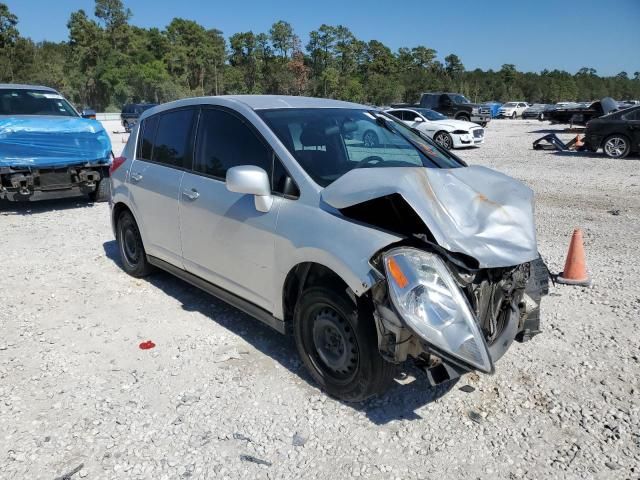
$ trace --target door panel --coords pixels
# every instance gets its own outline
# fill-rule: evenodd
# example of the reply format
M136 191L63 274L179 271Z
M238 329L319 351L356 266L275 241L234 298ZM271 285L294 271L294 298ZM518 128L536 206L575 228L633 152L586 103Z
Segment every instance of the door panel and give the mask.
M137 218L147 253L177 266L181 266L181 252L178 219L178 206L180 187L184 171L161 165L135 159L132 164L129 176L129 183L130 199Z
M256 210L253 196L228 191L223 181L190 173L185 173L180 201L181 234L184 266L186 270L271 312L273 308L273 273L276 221L281 199L275 196L273 205L269 212L263 213ZM195 199L189 198L195 190L200 195Z
M224 181L228 169L235 166L250 165L261 167L271 177L274 153L241 114L226 109L202 107L198 124L193 171L185 173L180 198L181 237L184 268L189 271L269 311L273 312L273 277L276 221L281 199L276 198L269 212L263 213L256 210L253 195L240 194L228 191Z

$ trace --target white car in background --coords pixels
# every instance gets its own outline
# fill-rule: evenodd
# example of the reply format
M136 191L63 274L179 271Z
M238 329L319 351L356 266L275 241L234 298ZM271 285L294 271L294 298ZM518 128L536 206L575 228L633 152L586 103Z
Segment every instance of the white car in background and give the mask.
M475 146L484 143L484 130L480 125L467 121L451 119L435 111L424 108L400 108L386 110L387 113L401 120L409 126L416 129L425 134L439 145L447 149Z
M530 105L525 102L508 102L502 105L498 111L498 118L507 118L516 119L517 117L521 117L524 112Z

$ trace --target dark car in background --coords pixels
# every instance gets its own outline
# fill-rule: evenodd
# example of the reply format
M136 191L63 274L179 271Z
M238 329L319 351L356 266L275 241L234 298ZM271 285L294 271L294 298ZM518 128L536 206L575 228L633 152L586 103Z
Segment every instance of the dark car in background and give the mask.
M547 112L547 119L554 123L561 123L575 125L585 125L589 120L603 116L618 110L618 103L610 97L606 97L600 100L591 103L573 104L558 106Z
M586 124L585 141L585 146L590 150L596 152L600 147L609 158L624 158L633 152L636 153L640 152L640 105L623 110L598 118L591 120Z
M108 176L112 158L111 143L108 135L99 121L83 118L69 102L55 90L43 86L0 84L0 200L25 201L87 195L94 201L107 201L110 194Z
M522 119L537 119L541 121L547 119L547 115L549 111L554 107L547 104L534 104L525 109L522 115Z
M491 119L491 110L489 106L471 103L464 95L457 93L449 93L433 92L431 93L423 93L418 106L422 108L433 110L453 119L473 122L485 127Z
M133 103L129 104L125 104L122 109L121 114L121 121L123 126L128 133L133 126L137 123L139 118L143 112L157 105L152 103Z

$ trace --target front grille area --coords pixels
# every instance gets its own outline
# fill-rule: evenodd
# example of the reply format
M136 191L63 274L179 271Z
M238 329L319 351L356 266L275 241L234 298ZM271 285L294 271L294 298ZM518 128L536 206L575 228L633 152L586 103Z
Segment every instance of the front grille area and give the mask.
M486 107L480 107L479 109L479 113L482 114L490 114L490 109Z
M62 188L69 187L71 183L71 178L70 173L68 169L62 170L56 170L40 173L39 178L39 183L41 188L46 190Z
M482 129L475 129L473 132L474 138L482 138L484 133L484 130Z

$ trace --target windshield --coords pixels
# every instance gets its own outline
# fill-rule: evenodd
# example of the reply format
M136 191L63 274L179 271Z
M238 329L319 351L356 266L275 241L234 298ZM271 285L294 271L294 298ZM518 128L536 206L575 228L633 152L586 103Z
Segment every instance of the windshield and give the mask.
M30 89L0 89L0 115L38 115L67 116L78 117L77 113L73 108L62 96L57 93L46 90Z
M443 120L448 118L446 116L438 112L429 109L421 108L415 108L414 110L418 112L426 118L431 121Z
M314 108L310 109L283 109L258 111L258 113L283 143L301 166L312 178L318 184L325 187L349 171L356 168L416 167L439 168L456 168L464 165L455 156L438 147L429 140L415 133L401 122L386 114L380 112L355 109L331 109Z
M517 106L517 103L513 102L509 102L504 105L502 105L506 108L513 108Z
M465 96L458 94L454 95L452 95L454 103L459 104L466 104L471 103Z

